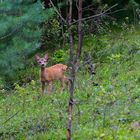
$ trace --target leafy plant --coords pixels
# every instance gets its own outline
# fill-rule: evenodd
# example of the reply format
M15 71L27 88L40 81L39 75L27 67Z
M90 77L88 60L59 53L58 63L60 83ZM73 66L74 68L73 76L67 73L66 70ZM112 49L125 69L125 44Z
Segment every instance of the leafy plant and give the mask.
M56 51L55 51L53 55L52 59L54 62L55 63L59 63L66 62L67 58L68 59L65 51L61 49Z

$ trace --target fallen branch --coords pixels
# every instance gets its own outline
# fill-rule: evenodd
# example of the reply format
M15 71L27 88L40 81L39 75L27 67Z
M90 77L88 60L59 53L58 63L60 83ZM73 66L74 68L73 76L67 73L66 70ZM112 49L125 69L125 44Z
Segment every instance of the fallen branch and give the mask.
M18 111L6 120L0 125L2 125L6 123L14 117L20 112L20 110Z

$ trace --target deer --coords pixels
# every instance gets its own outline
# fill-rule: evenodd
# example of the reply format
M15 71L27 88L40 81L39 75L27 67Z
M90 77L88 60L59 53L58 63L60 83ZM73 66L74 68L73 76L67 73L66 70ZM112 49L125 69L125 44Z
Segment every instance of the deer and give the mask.
M60 63L49 67L46 67L46 65L48 61L48 54L44 54L46 55L42 58L37 54L35 56L35 60L37 61L40 66L41 70L40 77L42 88L41 86L42 90L42 94L46 93L45 92L45 85L47 82L48 88L48 95L49 93L49 96L52 91L52 87L53 83L55 80L59 80L61 83L61 91L65 90L64 89L64 87L65 83L68 87L69 83L69 78L64 75L68 68L68 66Z

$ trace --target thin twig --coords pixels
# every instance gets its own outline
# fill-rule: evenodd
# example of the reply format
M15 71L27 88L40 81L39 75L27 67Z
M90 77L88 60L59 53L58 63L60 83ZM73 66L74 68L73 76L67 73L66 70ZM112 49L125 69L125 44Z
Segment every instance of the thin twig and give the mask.
M76 0L76 6L79 11L78 3L77 5L78 1Z
M67 24L66 20L63 18L61 14L57 9L53 3L52 0L50 0L50 2L56 12L64 23Z
M109 19L114 20L116 19L108 14L105 14L105 18L106 17Z
M95 12L96 10L92 8L87 9L83 10L83 12L88 11L90 11Z
M20 110L18 111L6 120L2 123L2 125L6 123L15 116L20 112Z
M2 40L6 38L11 36L20 29L23 25L20 25L20 26L11 31L10 33L4 36L0 37L0 40Z
M104 17L108 17L114 19L116 18L114 18L109 16L109 15L120 12L120 11L124 11L128 9L125 8L123 9L119 9L115 11L107 13L104 14ZM91 19L93 18L86 20L88 21L93 20Z
M72 131L72 118L73 114L72 116L73 110L73 98L74 88L75 74L75 70L74 65L71 64L74 64L74 54L73 41L73 37L72 32L70 27L69 29L69 33L70 49L70 62L72 67L71 76L71 83L69 91L69 96L68 111L68 116L67 131L67 140L71 140L72 138L71 139ZM71 24L72 16L72 12L73 0L69 0L69 5L68 20L68 28Z
M126 11L128 9L124 8L123 9L119 9L115 11L108 13L106 14L112 14L122 11Z
M27 22L29 21L24 21L23 23L19 23L19 25L15 25L19 27L15 27L11 32L4 36L0 37L0 40L2 40L13 35L15 33L19 31L19 29L21 29L26 23Z
M83 10L86 10L93 6L95 4L90 4L92 5L89 5L83 8Z
M80 22L81 21L88 20L92 18L93 18L104 15L106 13L110 10L119 5L117 4L116 4L112 6L103 12L102 13L91 16L80 19ZM77 20L73 22L70 24L72 25L78 22L79 20Z

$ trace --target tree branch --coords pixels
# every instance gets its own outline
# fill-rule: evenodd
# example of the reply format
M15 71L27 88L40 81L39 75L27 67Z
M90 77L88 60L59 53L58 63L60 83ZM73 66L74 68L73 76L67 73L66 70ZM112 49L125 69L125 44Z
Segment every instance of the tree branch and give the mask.
M57 9L53 3L52 0L50 0L50 2L53 7L55 11L59 16L64 23L67 24L66 20L63 18L61 14Z
M92 5L89 5L83 8L83 11L88 9L93 6L94 6L94 4L90 4Z
M75 61L77 64L77 60L78 62L81 54L82 46L82 20L81 22L82 16L82 0L79 0L78 3L78 7L77 5L78 9L78 43L76 55L76 59Z
M71 25L72 17L72 12L73 0L69 0L69 4L68 19L68 27L69 31L68 29L69 34L70 48L70 63L72 68L71 73L71 82L69 92L69 97L68 112L68 116L67 131L67 140L71 140L72 138L72 121L73 105L73 97L74 89L75 73L74 58L74 52L73 43L73 39L72 30L70 26Z
M112 6L103 12L102 13L91 16L83 18L73 22L70 24L72 25L78 22L79 22L79 20L81 21L88 20L92 18L93 18L104 15L106 13L110 10L119 5L117 4L116 4Z
M6 120L2 123L2 125L6 123L11 119L17 115L20 111L21 110L18 111Z
M11 32L4 36L0 37L0 40L2 40L11 36L15 33L19 31L18 30L24 25L22 24L20 25L16 28L11 31Z
M124 8L123 9L119 9L115 11L108 13L107 14L107 15L116 13L122 11L126 11L128 9Z

